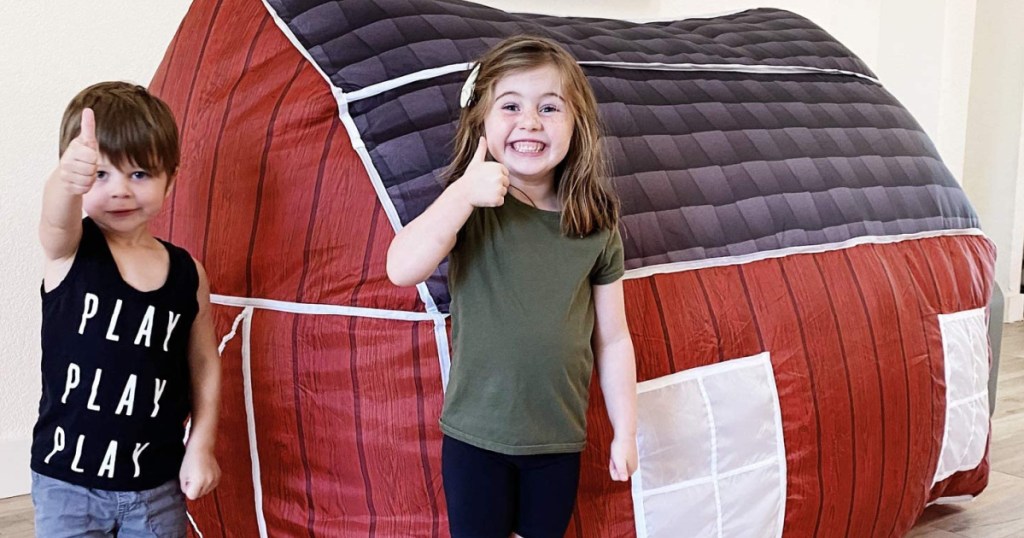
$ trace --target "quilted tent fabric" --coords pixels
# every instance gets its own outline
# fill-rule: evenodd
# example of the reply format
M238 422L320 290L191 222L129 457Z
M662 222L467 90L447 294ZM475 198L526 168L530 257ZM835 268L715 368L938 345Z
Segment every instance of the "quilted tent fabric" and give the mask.
M636 239L627 243L627 267L738 255L791 246L838 242L862 235L895 235L929 230L977 227L975 213L916 121L878 82L857 57L808 20L780 10L758 9L718 18L645 24L509 14L466 2L345 3L343 16L330 16L342 5L335 2L271 2L272 6L324 74L346 95L347 108L402 224L418 216L442 189L436 173L447 164L450 143L457 116L458 93L467 74L462 70L395 87L403 79L431 69L462 67L509 33L527 32L558 39L584 63L602 109L606 145L613 162L612 183L625 202L623 233ZM446 312L445 265L429 283L436 304ZM756 72L730 73L738 66ZM798 75L783 75L788 70L804 70Z
M560 40L580 60L598 95L615 188L623 200L627 313L644 394L641 411L641 469L632 486L609 482L605 470L611 433L598 385L592 387L588 446L571 536L679 536L674 514L683 514L699 536L904 535L929 501L977 495L987 484L987 414L981 412L988 347L976 332L992 289L993 245L978 231L975 213L920 127L859 59L812 22L783 10L759 9L714 18L652 23L510 14L466 1L194 1L150 87L173 107L182 130L183 167L158 231L204 261L213 286L218 331L223 336L224 402L218 453L225 472L220 489L189 507L195 529L207 536L443 536L448 533L440 475L438 419L449 358L444 267L417 290L389 284L383 262L394 230L418 215L442 189L435 173L447 163L461 85L470 61L506 35L526 31ZM698 419L703 436L678 436L681 457L658 460L656 445ZM767 403L765 415L744 412L742 392L717 394L714 387L746 384ZM764 433L764 450L754 455L746 438ZM693 408L664 404L696 398ZM679 387L676 401L661 395Z

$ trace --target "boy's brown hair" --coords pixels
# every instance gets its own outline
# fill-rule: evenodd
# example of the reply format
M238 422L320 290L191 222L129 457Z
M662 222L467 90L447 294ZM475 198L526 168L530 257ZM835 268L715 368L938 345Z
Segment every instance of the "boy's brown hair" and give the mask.
M180 163L179 133L172 111L165 102L151 94L145 87L127 82L112 81L95 84L83 90L70 101L61 121L59 154L63 155L71 141L79 135L82 109L87 108L93 109L96 125L96 136L100 151L116 166L122 169L137 166L151 173L166 173L169 179L173 179Z
M558 43L542 37L521 35L508 38L494 46L480 58L478 75L470 102L461 112L454 144L454 159L444 173L449 185L463 175L476 150L480 137L484 135L484 121L494 98L494 87L501 78L513 72L553 65L561 75L564 97L573 118L573 131L567 155L555 170L555 185L562 211L561 226L563 234L572 237L585 236L602 229L614 230L619 222L619 202L608 185L607 168L603 151L596 98L586 77L575 58Z

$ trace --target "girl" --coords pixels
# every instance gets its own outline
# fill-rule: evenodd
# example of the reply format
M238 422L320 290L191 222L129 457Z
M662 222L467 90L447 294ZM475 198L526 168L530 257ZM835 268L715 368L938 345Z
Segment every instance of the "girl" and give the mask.
M481 58L463 88L461 116L455 142L455 157L446 174L449 185L432 206L398 233L388 252L387 274L396 285L413 285L427 278L448 254L453 331L453 360L440 423L443 432L442 469L452 537L562 537L568 525L576 498L581 452L585 445L588 390L595 357L614 433L608 469L613 480L626 481L636 467L635 358L625 319L622 282L623 258L616 201L605 182L596 101L588 82L574 58L558 44L542 38L518 36L499 43Z

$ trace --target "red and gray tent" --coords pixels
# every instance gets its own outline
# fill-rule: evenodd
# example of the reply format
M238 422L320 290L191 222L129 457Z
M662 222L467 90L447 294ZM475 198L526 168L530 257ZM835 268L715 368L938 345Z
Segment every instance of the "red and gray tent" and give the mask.
M223 354L224 396L218 455L225 473L219 489L189 507L195 533L205 536L447 536L437 425L450 358L446 266L417 288L396 288L386 279L384 256L395 231L415 217L439 194L458 112L458 93L473 60L505 36L526 32L563 42L582 64L598 96L615 189L623 200L627 314L638 360L640 469L630 484L612 483L605 468L611 432L598 385L594 383L580 495L569 536L903 536L929 503L971 498L987 485L989 351L986 306L992 293L994 246L981 234L977 217L920 126L858 58L816 25L788 11L759 9L711 18L649 23L513 14L462 1L195 0L150 87L171 104L182 128L183 166L159 232L203 260L210 275Z

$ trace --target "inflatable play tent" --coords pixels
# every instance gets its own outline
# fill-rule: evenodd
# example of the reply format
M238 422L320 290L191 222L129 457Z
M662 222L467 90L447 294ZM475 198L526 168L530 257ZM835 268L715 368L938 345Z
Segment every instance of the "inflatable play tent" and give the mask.
M473 59L505 36L530 32L562 42L581 62L598 96L615 189L623 201L627 315L638 359L640 469L630 484L612 483L605 471L610 430L599 389L594 383L580 494L570 537L901 536L931 502L971 498L987 485L989 343L986 334L995 254L963 192L918 124L854 54L813 23L786 10L758 9L710 18L646 23L514 14L462 1L195 0L150 86L172 105L182 129L183 168L157 231L203 260L212 284L224 372L222 427L217 451L225 476L217 491L189 506L195 536L446 537L437 425L450 358L445 265L417 289L391 286L383 269L386 250L396 230L420 213L443 189L437 173L447 164L462 84Z

